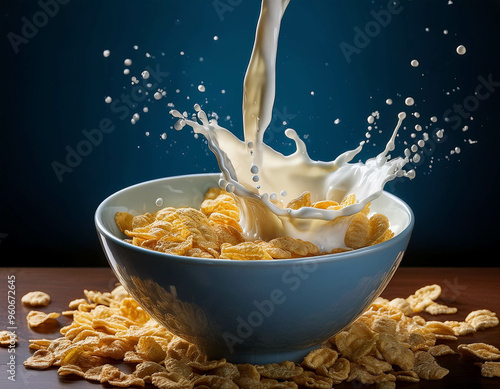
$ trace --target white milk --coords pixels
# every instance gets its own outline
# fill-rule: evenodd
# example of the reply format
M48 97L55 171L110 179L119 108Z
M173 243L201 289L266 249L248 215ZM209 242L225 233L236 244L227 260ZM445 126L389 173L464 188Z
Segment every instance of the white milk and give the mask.
M406 172L403 168L409 160L409 156L392 158L389 153L394 150L396 135L406 115L403 111L399 113L396 127L384 150L365 162L350 163L362 149L364 141L355 150L346 151L330 162L316 161L309 158L305 144L293 129L287 129L284 134L295 142L296 152L285 156L263 143L263 135L271 120L275 94L275 68L278 39L282 17L290 0L263 0L251 57L244 80L243 111L244 141L240 140L229 131L219 126L216 119L209 120L205 112L196 103L195 108L197 118L191 120L175 109L170 113L178 119L174 126L178 131L188 124L198 134L205 135L209 147L217 157L221 172L220 186L233 194L240 208L241 223L247 238L268 240L280 236L290 236L315 243L323 252L344 246L345 232L350 220L349 216L362 210L364 206L379 196L387 182L397 177L414 177L414 170ZM354 193L358 202L339 210L326 210L309 207L293 210L285 207L288 202L305 191L310 191L312 203L321 200L333 200L339 203L349 194Z

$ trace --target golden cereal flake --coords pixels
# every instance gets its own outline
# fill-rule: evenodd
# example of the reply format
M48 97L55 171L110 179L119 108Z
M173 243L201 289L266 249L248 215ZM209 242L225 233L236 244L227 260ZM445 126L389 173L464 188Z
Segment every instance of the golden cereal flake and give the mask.
M22 304L33 307L43 307L47 306L50 302L51 300L50 295L44 292L38 291L33 291L25 294L21 299Z
M43 324L51 325L57 323L57 319L61 314L54 312L48 314L40 311L33 310L28 313L27 318L28 327L31 328L37 327Z
M482 360L489 361L496 361L500 360L500 350L492 345L479 342L480 343L461 344L457 347L458 351L462 351L468 354L476 357Z
M496 313L489 311L491 310L484 309L480 310L477 310L469 313L465 320L465 322L470 324L476 331L497 326L499 324L499 320L496 316Z
M500 377L500 362L484 362L481 366L481 375L484 377L492 378L493 377Z

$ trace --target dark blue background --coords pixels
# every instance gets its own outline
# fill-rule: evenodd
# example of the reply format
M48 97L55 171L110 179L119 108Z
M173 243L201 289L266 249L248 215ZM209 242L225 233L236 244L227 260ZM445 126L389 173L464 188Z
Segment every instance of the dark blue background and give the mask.
M146 180L182 174L218 171L216 161L202 139L194 139L189 128L176 132L166 103L173 103L178 110L192 112L196 101L208 112L217 112L220 124L242 136L241 107L243 78L250 55L261 2L255 0L183 1L71 0L54 6L55 0L36 1L0 0L2 102L0 106L0 251L1 265L82 266L106 265L94 228L93 213L103 198L124 187ZM499 210L497 184L498 177L500 89L495 85L483 101L473 97L480 77L500 83L500 2L445 0L402 1L386 26L378 26L348 62L340 47L342 42L353 45L358 29L375 28L373 13L388 9L388 1L331 1L291 0L282 24L277 61L277 92L272 126L264 139L286 154L294 150L284 136L283 119L305 139L312 158L328 161L365 139L368 115L378 109L381 117L360 157L364 160L380 152L397 122L397 113L404 109L409 114L396 151L401 155L414 124L429 125L431 115L439 120L425 131L432 136L438 128L445 128L445 138L433 148L424 150L415 180L396 180L386 188L408 202L416 214L415 231L403 265L455 266L462 255L469 259L463 265L485 266L497 265ZM154 87L148 96L137 94L130 81L134 74L140 81L142 93L148 90L139 74L147 67L161 71L148 80L168 93L160 100L153 99ZM88 154L74 161L72 169L58 177L53 168L54 161L65 165L68 151L79 147ZM114 129L96 140L91 149L82 149L85 132L98 128L103 121ZM470 118L459 119L452 111L455 104L468 104ZM123 75L125 58L132 58L131 74ZM459 44L464 44L468 52L461 57L454 51ZM410 108L403 105L405 97L412 96L417 103ZM129 122L135 111L142 117L134 126ZM410 67L411 59L419 59L420 67ZM26 22L40 25L29 32ZM114 105L103 102L108 95L114 99ZM202 82L207 92L199 92L197 86ZM390 107L384 103L388 97L395 101ZM107 59L102 54L106 48L112 52ZM461 154L449 155L459 145ZM410 114L416 111L422 116L418 120ZM137 106L128 107L127 98Z

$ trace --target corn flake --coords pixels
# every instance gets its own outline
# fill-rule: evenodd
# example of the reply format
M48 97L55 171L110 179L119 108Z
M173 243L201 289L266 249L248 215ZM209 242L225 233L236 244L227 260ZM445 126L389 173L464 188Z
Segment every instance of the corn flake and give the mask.
M255 366L257 371L263 376L269 378L276 379L280 379L284 380L292 378L302 374L303 368L295 365L295 363L288 361L280 363L275 363L263 365L259 365Z
M302 365L307 368L315 370L322 366L328 369L329 368L334 365L338 357L338 353L335 350L327 348L320 348L310 352L303 360Z
M500 377L500 362L486 362L482 364L481 365L481 375L484 377L492 378L493 377Z
M490 311L486 309L478 310L472 312L466 317L465 322L470 324L475 330L482 330L488 328L497 326L499 324L499 320L496 316L496 313Z
M61 314L54 312L48 314L40 311L35 311L33 310L28 313L27 317L28 327L33 328L38 327L42 325L52 325L57 324L57 319Z
M53 365L55 361L55 357L49 350L40 350L35 351L35 353L22 363L24 366L29 368L42 370L47 369Z
M22 304L33 307L42 307L47 306L50 302L51 300L50 295L44 292L38 291L32 291L24 295L21 299Z
M18 339L17 335L13 332L5 330L1 330L3 331L0 331L0 346L2 347L6 347L11 345L17 343Z
M244 242L233 246L226 243L222 244L221 248L221 252L220 259L245 260L266 260L273 259L261 246L255 243L251 242Z
M472 343L470 344L461 344L457 347L459 351L463 351L467 354L474 356L482 360L489 361L495 361L500 360L500 350L494 346L489 344L481 343Z
M420 378L427 380L438 380L442 378L449 373L449 370L442 367L437 363L434 357L429 353L425 351L417 351L415 354L415 364L413 370L417 373Z
M286 208L291 208L289 209L297 210L304 207L311 207L312 203L311 202L311 196L310 192L305 191L300 195L296 198L291 200L287 205Z

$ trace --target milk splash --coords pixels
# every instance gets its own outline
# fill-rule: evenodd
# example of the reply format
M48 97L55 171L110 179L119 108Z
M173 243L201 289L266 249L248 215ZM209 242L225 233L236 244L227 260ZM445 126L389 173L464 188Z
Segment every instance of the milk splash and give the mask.
M234 195L240 209L240 222L248 240L268 240L281 236L289 236L309 241L317 245L321 251L329 251L335 248L344 247L344 235L352 215L360 211L369 203L380 196L386 183L397 177L414 177L414 170L408 172L402 169L409 161L409 156L392 158L389 153L394 150L397 133L406 115L403 111L399 113L396 127L384 150L374 157L364 162L351 163L354 157L360 153L365 142L361 142L357 148L343 153L330 162L316 161L309 157L305 144L293 129L287 128L284 134L295 142L296 152L285 156L263 143L263 135L271 120L275 94L275 66L279 32L282 18L290 0L263 0L251 57L244 80L243 110L244 142L218 124L216 119L209 119L199 105L195 105L196 116L189 119L176 110L169 111L178 119L173 128L180 130L186 125L191 126L196 134L202 134L207 140L209 148L216 155L221 172L219 186ZM339 203L349 194L355 193L357 202L338 210L328 210L306 207L295 210L285 207L288 202L305 191L310 191L312 203L321 200L333 200Z

